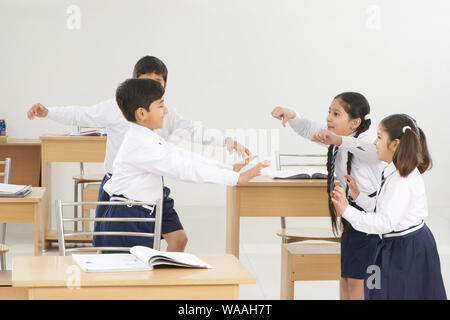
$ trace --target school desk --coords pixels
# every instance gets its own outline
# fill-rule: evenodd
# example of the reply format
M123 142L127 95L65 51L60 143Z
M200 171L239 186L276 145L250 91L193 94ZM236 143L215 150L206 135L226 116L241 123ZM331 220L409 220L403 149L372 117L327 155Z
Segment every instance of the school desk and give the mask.
M256 280L234 255L220 254L196 255L204 261L215 268L209 269L177 268L161 268L150 271L116 272L83 272L70 256L17 256L13 258L12 281L12 286L16 288L28 288L28 299L97 299L168 299L172 300L183 299L201 299L205 300L214 299L238 299L239 289L239 284L255 284Z
M10 184L25 185L31 185L34 187L40 187L41 148L41 141L36 139L16 139L8 138L7 142L0 142L0 161L4 160L7 157L11 158L10 180L9 181ZM0 171L4 171L2 167Z
M50 199L51 190L50 179L51 167L48 163L55 162L103 162L105 157L106 147L106 136L41 136L41 172L42 186L46 187L49 195L44 207L46 225L45 226L45 241L57 241L57 234L55 230L51 230L51 221L50 216L53 206L52 198ZM67 187L72 188L71 182L67 180ZM43 248L45 250L46 244L44 241Z
M328 209L327 180L273 179L266 176L259 176L246 183L227 188L226 223L226 253L234 254L239 259L240 221L240 217L316 217L329 216Z
M42 212L42 205L44 201L46 190L44 187L33 187L31 192L23 198L6 198L0 197L0 223L34 223L34 255L39 255L44 241L44 218Z

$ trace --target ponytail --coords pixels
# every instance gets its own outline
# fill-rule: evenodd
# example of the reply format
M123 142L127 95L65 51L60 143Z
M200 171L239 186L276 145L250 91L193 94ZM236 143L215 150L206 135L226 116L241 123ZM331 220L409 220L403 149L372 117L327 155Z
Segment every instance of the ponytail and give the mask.
M393 162L402 177L407 177L413 170L417 168L421 174L432 168L432 160L428 148L425 133L417 126L416 121L406 114L394 114L383 119L380 124L388 134L390 142L398 138L399 144L393 155Z

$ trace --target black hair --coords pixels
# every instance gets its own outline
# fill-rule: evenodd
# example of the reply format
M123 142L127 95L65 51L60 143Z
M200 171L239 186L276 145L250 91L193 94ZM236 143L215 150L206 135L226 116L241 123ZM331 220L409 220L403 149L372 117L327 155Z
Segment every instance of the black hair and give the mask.
M352 119L361 119L361 123L357 129L354 138L358 137L362 133L369 129L371 123L371 119L365 119L366 115L370 114L370 106L366 98L362 94L354 92L345 92L336 96L333 100L339 99L339 103L350 117ZM337 237L340 231L337 222L337 214L333 203L331 199L333 190L331 190L331 162L334 146L335 145L330 145L328 149L327 158L327 166L328 174L327 181L328 203L329 211L331 219L333 231ZM352 153L348 151L347 170L347 174L351 175L351 168L353 157ZM345 234L348 228L348 222L344 219L342 219L343 235ZM348 192L348 186L347 184L346 195Z
M153 56L144 56L135 64L133 72L133 78L139 78L142 74L153 73L163 76L164 82L167 82L168 70L165 64L159 59Z
M432 160L428 148L425 134L417 125L416 121L408 115L404 114L394 114L383 119L380 124L381 128L385 130L389 136L389 140L392 141L398 138L400 142L394 153L393 158L394 164L402 177L407 177L416 167L422 173L432 168Z
M136 110L141 107L149 111L149 106L155 101L159 99L163 96L165 91L159 82L151 79L136 79L132 78L125 81L119 85L116 91L116 101L125 118L129 121L136 122L135 113Z

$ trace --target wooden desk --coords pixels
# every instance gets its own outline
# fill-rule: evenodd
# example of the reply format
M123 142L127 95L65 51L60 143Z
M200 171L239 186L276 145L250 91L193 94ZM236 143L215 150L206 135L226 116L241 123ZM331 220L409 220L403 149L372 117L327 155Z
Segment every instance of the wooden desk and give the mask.
M29 257L15 256L13 262L12 287L28 287L28 299L175 299L238 299L239 289L239 284L253 284L257 281L240 262L233 255L220 254L197 255L199 258L212 265L214 269L167 268L150 271L126 272L88 273L82 271L70 256L51 256ZM76 288L72 284L79 284Z
M41 172L42 186L46 187L49 195L51 195L51 187L49 183L50 169L49 162L103 162L105 157L106 149L106 136L84 136L80 137L74 136L41 136ZM48 210L44 209L46 220L45 231L45 241L57 241L57 233L51 230L51 222L50 215L51 209ZM48 195L45 208L53 208L50 197ZM68 180L67 187L72 186ZM46 245L44 241L44 250ZM72 199L64 199L68 201Z
M35 187L40 187L41 153L41 141L34 139L14 139L8 138L8 142L0 142L0 161L7 157L11 158L10 184L27 185L31 185ZM3 171L3 166L0 170Z
M226 248L226 253L234 254L239 259L240 217L320 217L329 216L328 207L327 180L293 180L277 179L275 180L265 176L258 176L247 183L227 188Z
M0 223L6 222L7 223L34 223L34 255L40 255L40 249L44 241L44 218L42 212L42 205L44 201L45 193L45 188L41 187L36 188L32 188L32 192L23 198L0 198ZM38 214L40 210L42 214Z

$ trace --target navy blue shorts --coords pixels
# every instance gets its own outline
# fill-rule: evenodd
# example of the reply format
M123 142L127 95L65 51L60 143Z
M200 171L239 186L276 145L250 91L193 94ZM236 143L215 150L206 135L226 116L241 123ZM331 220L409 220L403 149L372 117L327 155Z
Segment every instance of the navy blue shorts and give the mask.
M164 186L163 194L164 193L161 230L161 235L180 230L184 230L177 213L174 208L174 200L169 197L170 193L170 189ZM130 247L136 245L140 245L153 247L153 238L139 237L113 236L93 236L93 246L109 246ZM95 231L125 231L153 233L154 227L154 222L142 223L144 222L98 222L95 226ZM104 206L104 209L100 211L104 218L122 217L154 218L154 214L150 215L150 210L146 209L141 206ZM108 196L108 200L101 201L109 201L109 195L104 191ZM96 210L96 218L98 213Z
M355 230L349 223L349 228L341 237L341 278L365 279L368 277L367 270L368 266L373 265L376 247L380 239L379 235L368 234ZM350 204L359 210L363 210L355 204L350 202Z

